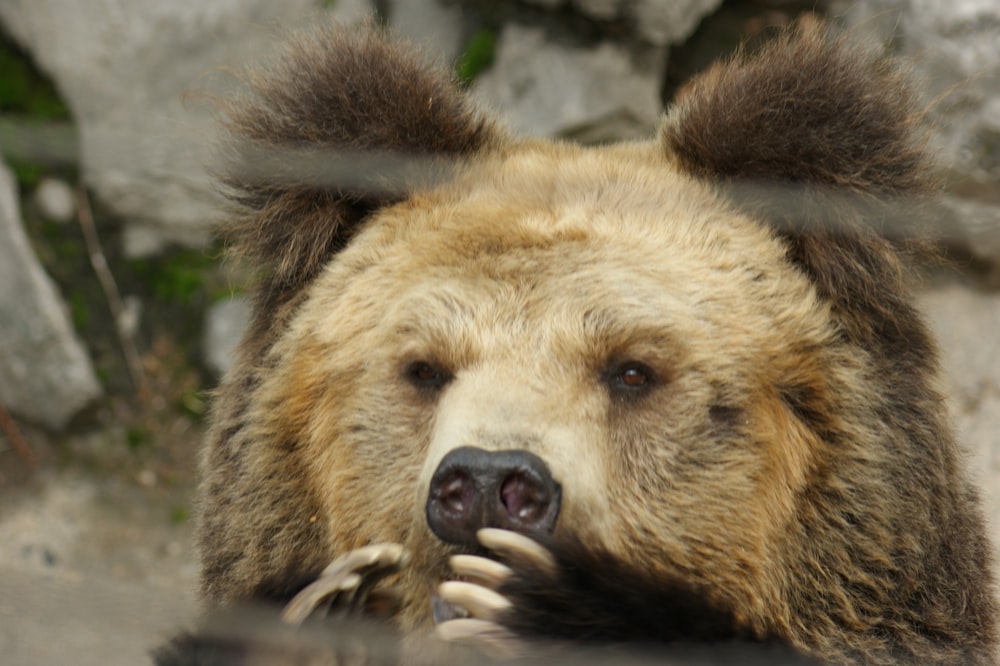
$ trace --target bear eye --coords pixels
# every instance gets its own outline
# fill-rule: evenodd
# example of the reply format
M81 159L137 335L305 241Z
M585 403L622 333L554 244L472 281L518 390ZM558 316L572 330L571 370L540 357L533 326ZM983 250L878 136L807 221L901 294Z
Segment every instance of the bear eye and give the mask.
M652 369L640 362L630 361L614 365L605 374L606 381L612 391L624 397L637 395L649 389L656 381L656 376Z
M650 379L641 367L631 366L622 370L618 376L622 384L631 388L637 388L646 385Z
M420 388L427 388L432 389L439 388L445 385L451 378L449 373L428 362L422 361L417 361L408 365L406 371L406 376L412 384Z

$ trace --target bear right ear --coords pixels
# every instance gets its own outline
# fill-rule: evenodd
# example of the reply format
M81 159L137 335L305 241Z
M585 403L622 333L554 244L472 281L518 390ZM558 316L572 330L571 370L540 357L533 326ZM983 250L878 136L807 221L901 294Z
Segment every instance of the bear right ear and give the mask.
M807 14L755 53L744 48L730 61L717 63L685 86L661 127L661 138L666 149L684 170L710 181L830 190L851 194L896 197L923 194L934 185L924 147L926 142L916 96L907 80L906 71L875 47L855 43L833 33L825 23Z
M918 97L907 82L907 72L878 48L862 46L832 32L821 20L806 16L754 53L743 49L730 61L719 63L690 82L664 120L660 137L669 159L686 172L713 184L736 206L771 224L787 241L790 259L810 276L821 294L833 303L846 331L867 348L905 346L920 336L916 320L901 320L909 312L901 254L933 252L933 235L928 223L928 200L936 188Z
M237 210L225 233L234 250L265 271L258 307L267 310L284 303L309 282L346 242L358 223L378 207L402 199L415 184L446 172L448 163L500 145L502 136L491 119L477 112L448 69L432 65L415 46L391 40L376 26L350 29L334 25L303 35L295 35L282 57L270 67L250 75L247 94L226 104L224 122L229 138L223 149L227 162L219 174Z

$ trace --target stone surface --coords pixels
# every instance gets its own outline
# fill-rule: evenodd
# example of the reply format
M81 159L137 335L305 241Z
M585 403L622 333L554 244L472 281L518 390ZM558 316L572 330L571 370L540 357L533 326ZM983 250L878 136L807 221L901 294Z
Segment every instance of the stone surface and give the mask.
M722 0L528 0L533 4L551 10L568 4L584 15L597 20L623 20L630 24L639 37L651 44L661 46L676 44L690 36L702 18L714 11L722 4Z
M232 354L248 323L250 315L250 304L247 298L236 296L213 304L206 313L202 350L204 363L217 377L223 375L232 364Z
M81 3L58 0L5 0L0 3L0 23L31 54L42 69L51 76L70 107L79 128L82 177L105 204L132 223L126 233L140 235L135 241L126 236L127 249L134 253L156 251L165 241L197 246L207 241L209 226L218 214L218 194L205 169L212 161L214 123L211 96L236 83L230 72L268 53L283 28L316 20L321 4L315 0L288 0L278 3L267 0L93 0ZM341 0L336 3L336 15L352 20L367 11L367 0Z
M717 9L722 4L722 0L645 0L645 1L633 3L631 12L639 33L654 44L672 45L682 42L690 36L704 17Z
M149 652L173 634L190 625L196 613L195 592L198 568L193 554L190 522L172 524L165 502L118 480L49 472L19 495L3 494L0 508L0 661L7 666L121 666L150 663Z
M102 393L90 361L68 318L55 286L37 261L23 228L14 180L9 170L0 163L0 402L14 413L54 429L62 428L72 416Z
M391 0L389 10L389 24L395 32L422 46L445 62L453 62L460 54L463 44L463 18L461 9L455 5L447 6L436 0Z
M631 52L621 45L606 41L595 46L567 45L548 40L543 29L511 23L505 26L499 38L493 67L477 78L473 90L475 95L503 114L515 131L534 136L563 136L586 142L596 142L648 136L656 125L662 106L659 99L659 91L663 76L664 54L660 49L650 49L641 53Z
M77 204L74 191L66 182L55 178L44 178L38 185L34 193L34 199L42 215L49 219L60 222L68 222L75 217L77 210Z
M1000 536L1000 292L978 292L956 283L935 287L921 294L919 302L939 340L941 347L941 358L945 373L945 392L960 440L968 449L974 474L982 484L988 516L993 524L993 533Z
M866 0L838 4L848 22L861 29L895 37L904 55L913 60L918 81L924 87L935 129L932 148L939 157L947 175L951 192L945 208L953 213L944 231L955 241L965 245L975 256L1000 265L1000 36L1000 4L994 0L956 0L949 2L930 0Z

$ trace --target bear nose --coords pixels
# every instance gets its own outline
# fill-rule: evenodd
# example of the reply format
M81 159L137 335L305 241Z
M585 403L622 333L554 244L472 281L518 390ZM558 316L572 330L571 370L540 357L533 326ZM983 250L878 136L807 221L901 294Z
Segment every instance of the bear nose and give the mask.
M524 533L552 532L560 509L561 487L554 479L545 462L535 454L522 450L488 451L473 447L460 447L448 453L442 460L432 478L426 508L427 521L434 534L447 543L476 546L476 532L482 527L496 527Z

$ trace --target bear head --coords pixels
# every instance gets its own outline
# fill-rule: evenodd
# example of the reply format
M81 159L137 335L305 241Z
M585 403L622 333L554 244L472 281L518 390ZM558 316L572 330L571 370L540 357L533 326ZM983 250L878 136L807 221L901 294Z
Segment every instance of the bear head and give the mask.
M251 79L249 92L229 108L230 162L222 176L236 205L230 236L236 248L262 268L252 323L217 399L204 470L200 531L205 595L216 602L287 597L338 554L374 542L400 542L414 560L400 575L402 627L412 630L430 623L430 588L448 576L448 554L476 551L476 528L491 525L596 549L642 576L684 579L756 636L775 635L816 655L963 654L992 641L989 557L974 492L965 479L938 392L934 345L907 297L901 253L916 243L926 193L932 188L913 98L897 66L807 18L758 51L716 65L686 86L649 141L591 147L513 136L412 47L388 39L377 30L326 29L296 40L285 58Z

